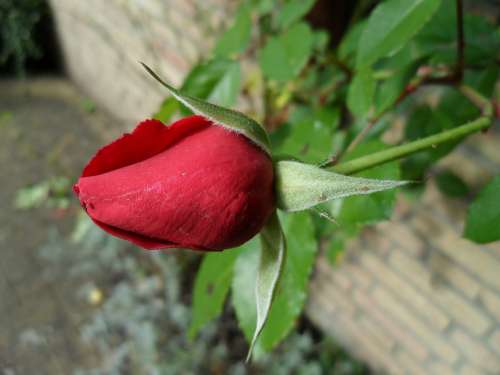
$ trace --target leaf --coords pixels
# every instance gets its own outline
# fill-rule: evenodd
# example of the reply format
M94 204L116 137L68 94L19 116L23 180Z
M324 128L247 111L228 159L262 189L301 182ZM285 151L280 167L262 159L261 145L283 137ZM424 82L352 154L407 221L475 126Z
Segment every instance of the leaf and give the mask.
M454 127L454 122L449 118L448 113L441 110L439 108L433 109L427 106L419 106L413 111L405 128L405 139L408 141L414 141L440 132ZM428 167L447 154L456 146L457 141L442 144L432 149L421 152L410 156L402 162L403 177L407 179L412 179L414 180L421 179ZM462 109L456 109L455 112L460 112Z
M278 81L286 81L291 79L298 75L310 57L314 41L313 34L309 26L305 22L300 22L295 24L285 32L275 37L270 37L264 47L260 52L259 57L260 66L267 78Z
M346 176L325 170L315 166L294 161L283 160L277 162L275 166L277 203L278 208L289 212L305 210L321 203L354 195L363 195L390 189L406 184L407 182L403 181L372 179Z
M207 118L215 123L228 129L242 134L252 141L270 155L270 142L266 130L260 124L239 112L216 105L212 104L191 96L183 94L179 91L165 82L145 64L141 63L148 72L159 82L168 89L169 92L178 100L189 108L194 112Z
M281 341L290 331L293 327L303 308L307 295L308 280L314 264L315 256L318 246L310 216L306 213L299 213L291 215L280 215L287 240L287 256L282 277L274 300L270 310L268 320L254 348L254 355L257 357L265 351L269 351ZM255 304L255 298L250 286L254 281L259 259L257 242L253 240L245 246L249 248L239 256L235 264L234 275L232 287L232 302L236 312L240 328L244 331L247 340L251 340L256 321Z
M334 265L338 264L338 262L344 252L345 244L344 238L336 233L335 233L333 238L330 241L327 248L326 249L326 256L330 264Z
M476 198L469 207L464 230L464 237L469 239L477 243L486 243L500 240L500 175L497 175L481 190Z
M218 82L213 88L210 94L207 98L208 101L212 102L221 106L228 107L233 106L236 102L240 90L241 82L241 75L239 63L234 62L226 69L225 73Z
M327 32L322 30L318 30L313 33L314 43L313 41L313 46L314 50L320 53L324 52L327 47L330 40L330 36Z
M375 91L375 82L373 78L373 72L369 67L365 67L357 72L352 82L349 87L347 97L347 105L350 111L355 115L361 117L365 117L368 113L372 104Z
M256 286L255 290L257 317L254 334L252 339L247 357L247 361L250 359L255 343L266 323L276 290L279 281L282 274L286 256L286 247L285 238L276 212L275 211L260 233L261 245L261 251L260 258L256 280Z
M464 197L469 193L469 189L465 182L459 177L455 174L449 171L444 171L436 176L436 181L437 185L441 192L451 197Z
M280 28L284 29L288 27L303 16L308 13L314 4L316 0L289 0L283 7L277 16L277 22Z
M456 60L456 14L455 10L456 4L456 0L442 0L441 5L433 18L418 34L415 39L416 44L421 53L431 55L431 64L453 64ZM466 48L465 59L466 64L493 64L498 57L498 52L500 49L500 34L496 31L495 26L487 17L469 14L464 14L464 31Z
M450 88L444 90L439 106L433 112L440 112L441 117L445 117L449 119L450 123L448 126L450 128L473 120L480 116L481 113L479 109L475 106L459 92ZM466 84L469 84L468 77L465 77ZM429 125L424 127L429 128Z
M50 187L48 181L43 181L43 182L27 187L19 189L16 193L14 206L15 208L24 210L39 207L48 199L50 191Z
M270 351L287 335L294 326L303 309L307 296L309 278L312 271L318 246L311 218L308 213L295 213L288 215L280 215L287 243L287 257L283 273L274 302L269 313L268 320L262 332L258 344L263 351Z
M214 51L215 55L225 57L231 57L246 50L250 41L251 35L251 28L252 26L250 9L247 4L243 4L237 12L233 25L227 30L223 34L218 41Z
M239 327L243 332L247 341L251 342L253 334L255 330L257 313L255 298L255 277L257 273L259 258L259 252L260 248L259 244L258 235L250 241L241 246L241 251L234 265L233 278L231 288L231 301L235 311Z
M338 48L338 55L341 60L346 60L350 57L356 54L360 39L364 29L367 24L367 20L362 20L350 28L348 30L346 34L342 40Z
M384 81L378 86L375 98L376 115L383 113L393 105L399 97L413 77L417 69L418 64L413 63L398 69L391 77Z
M194 338L199 330L207 323L216 317L221 313L228 290L230 286L233 274L233 267L241 248L237 248L226 251L210 253L205 255L196 276L193 295L193 316L188 335L190 339Z
M226 107L230 107L235 104L240 90L241 82L241 75L239 63L231 60L218 58L207 62L200 63L193 68L186 78L180 90L183 93L199 99L207 100L215 104Z
M350 197L344 199L337 217L341 228L346 229L347 226L354 227L364 224L372 223L381 220L390 218L394 204L396 191L383 191L371 195ZM396 180L400 177L398 163L395 161L378 166L356 174L357 177L379 179L385 179ZM375 140L358 145L352 152L346 155L345 160L348 161L383 149L388 146L380 141Z
M252 6L258 13L260 15L265 15L271 12L273 9L275 5L275 0L254 0L254 4Z
M207 100L221 106L230 107L234 105L239 94L241 83L241 75L239 63L223 58L217 58L209 61L200 63L193 67L185 79L181 87L180 91L184 93L200 99ZM168 97L163 102L158 111L153 117L167 124L180 107L182 114L187 115L191 113L189 109L183 106L174 97Z
M440 4L440 0L389 0L379 4L371 14L367 25L364 29L360 39L357 56L357 67L370 66L380 58L393 54L412 38L431 18L438 8Z
M158 120L164 123L168 123L174 114L178 111L180 106L179 103L176 99L172 97L167 97L162 103L159 109L153 116L153 118Z
M336 108L324 107L316 110L305 106L298 106L292 113L288 122L280 127L277 132L272 135L273 145L273 152L288 155L293 155L304 161L314 163L318 163L328 157L332 153L333 137L333 132L337 128L340 117L340 111Z

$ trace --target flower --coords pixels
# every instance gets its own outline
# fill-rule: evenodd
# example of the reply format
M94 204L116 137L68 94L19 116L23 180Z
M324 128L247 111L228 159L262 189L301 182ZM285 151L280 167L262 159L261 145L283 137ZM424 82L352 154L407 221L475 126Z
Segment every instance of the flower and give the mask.
M167 126L156 120L142 121L131 134L127 134L99 150L86 166L74 189L82 206L97 225L112 235L132 242L146 249L175 248L187 248L205 251L216 251L241 245L260 231L275 208L273 185L273 165L269 156L257 146L242 135L217 125L200 116L190 116Z

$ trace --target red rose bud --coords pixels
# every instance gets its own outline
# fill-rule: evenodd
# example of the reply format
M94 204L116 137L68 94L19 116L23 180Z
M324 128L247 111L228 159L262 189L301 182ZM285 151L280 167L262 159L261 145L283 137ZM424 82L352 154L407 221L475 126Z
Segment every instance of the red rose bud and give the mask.
M139 124L131 134L126 134L119 139L99 150L85 168L74 190L87 213L96 224L112 235L132 242L146 249L173 248L188 248L206 251L216 251L241 245L259 232L275 208L273 188L273 165L269 156L244 136L216 125L201 116L191 116L167 126L156 120L147 120Z

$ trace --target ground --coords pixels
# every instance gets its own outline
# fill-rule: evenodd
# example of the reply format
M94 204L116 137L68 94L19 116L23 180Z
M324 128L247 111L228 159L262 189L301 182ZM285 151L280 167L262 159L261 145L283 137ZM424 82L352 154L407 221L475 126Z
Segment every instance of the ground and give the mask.
M14 205L16 194L20 189L53 176L77 177L87 158L91 156L104 137L101 131L98 135L97 129L118 129L111 118L102 113L93 111L93 105L65 81L58 79L39 79L27 82L0 81L0 180L2 185L0 191L0 246L1 250L0 271L0 372L7 374L69 374L76 364L91 365L96 359L96 355L90 348L81 345L78 325L89 314L91 307L74 293L75 282L65 278L42 259L38 253L52 231L56 229L64 234L69 232L74 225L77 202L73 199L68 210L60 211L44 207L31 210L19 210Z

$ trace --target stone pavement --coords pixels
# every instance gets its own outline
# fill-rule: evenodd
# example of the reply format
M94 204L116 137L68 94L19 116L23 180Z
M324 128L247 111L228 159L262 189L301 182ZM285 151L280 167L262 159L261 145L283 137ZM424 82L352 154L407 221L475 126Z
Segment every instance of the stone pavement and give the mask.
M19 189L53 176L77 177L87 159L102 142L102 134L97 135L96 129L112 129L119 132L119 127L111 124L111 118L99 112L91 113L84 111L83 99L68 82L60 79L39 79L26 82L0 81L0 298L0 374L46 374L55 375L72 373L74 368L90 365L98 359L92 349L81 345L78 325L88 314L91 307L76 295L74 281L65 280L57 276L57 266L47 263L38 254L41 246L46 242L51 231L56 230L67 234L74 225L74 213L77 209L75 200L67 212L63 213L47 208L41 208L25 211L16 210L13 204L16 193Z

